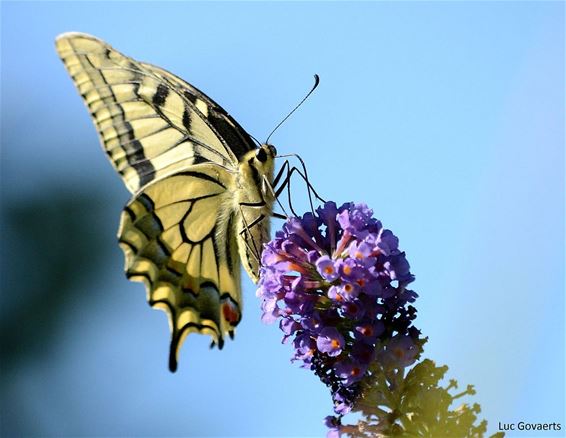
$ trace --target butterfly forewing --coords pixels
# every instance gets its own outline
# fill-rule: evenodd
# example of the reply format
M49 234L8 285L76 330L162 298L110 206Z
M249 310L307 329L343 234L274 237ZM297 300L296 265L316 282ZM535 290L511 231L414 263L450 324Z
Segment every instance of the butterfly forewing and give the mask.
M241 128L220 111L208 110L211 104L202 99L202 94L192 87L184 87L186 83L161 69L138 62L120 53L102 41L89 35L71 33L60 36L56 42L56 47L90 112L106 152L115 168L122 176L127 187L134 193L154 179L159 179L187 168L192 164L208 161L230 168L237 166L239 155L253 148L253 142ZM234 151L212 124L222 129L235 145Z
M240 256L252 279L257 280L259 254L268 237L268 219L272 206L262 198L264 179L271 179L272 160L265 167L254 168L255 147L251 137L217 104L193 86L163 69L130 59L94 36L70 32L57 38L57 50L90 112L108 157L134 196L122 213L118 237L125 255L127 276L132 280L145 282L149 304L168 313L172 334L169 368L176 370L178 351L186 335L193 332L211 335L213 342L222 348L225 335L233 336L235 327L241 319ZM258 206L240 205L253 198L259 202Z

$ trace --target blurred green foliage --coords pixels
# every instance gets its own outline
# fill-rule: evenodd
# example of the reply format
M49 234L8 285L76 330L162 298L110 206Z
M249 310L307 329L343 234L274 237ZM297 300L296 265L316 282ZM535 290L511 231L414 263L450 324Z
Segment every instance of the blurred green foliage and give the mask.
M68 188L46 187L35 193L34 197L12 201L3 198L1 213L2 236L1 259L1 281L2 299L0 325L1 329L0 340L2 360L2 382L10 376L10 370L34 356L55 334L63 313L71 310L70 306L89 298L83 294L77 295L77 285L97 274L101 262L110 249L105 247L100 238L108 224L104 223L103 216L98 213L109 198L96 190L80 192Z
M340 430L352 438L387 437L423 437L436 438L440 437L483 438L487 430L487 421L483 420L477 423L477 417L481 410L479 404L470 405L465 403L455 407L456 400L467 395L476 395L472 385L468 385L466 390L453 394L454 390L458 387L456 380L450 380L446 387L440 385L448 369L447 365L438 367L431 359L425 359L418 363L405 374L403 369L388 369L375 360L371 366L372 378L363 382L362 395L354 411L362 413L362 418L354 425L343 425ZM491 438L501 438L505 435L501 432L491 435Z

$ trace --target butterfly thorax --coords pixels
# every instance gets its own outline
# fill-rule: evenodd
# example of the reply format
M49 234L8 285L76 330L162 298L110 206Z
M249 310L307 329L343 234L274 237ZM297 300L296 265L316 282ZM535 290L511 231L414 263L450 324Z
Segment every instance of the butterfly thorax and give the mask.
M259 275L259 267L263 245L270 240L270 229L269 225L274 199L272 184L274 168L274 159L277 153L275 146L264 144L259 148L248 152L240 159L235 203L239 213L235 231L238 238L238 247L244 267L252 279L257 282Z

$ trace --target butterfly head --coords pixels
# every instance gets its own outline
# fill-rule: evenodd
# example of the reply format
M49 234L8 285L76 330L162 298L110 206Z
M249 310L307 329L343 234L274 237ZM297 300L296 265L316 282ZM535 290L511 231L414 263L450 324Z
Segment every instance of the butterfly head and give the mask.
M255 151L256 160L260 162L261 163L265 163L269 161L274 159L277 154L277 150L276 149L273 145L269 144L264 144L256 150Z
M272 145L268 144L264 144L257 148L246 153L241 161L241 166L250 169L252 173L258 172L256 174L269 176L272 174L274 166L274 159L277 154L277 149Z
M277 154L277 150L273 145L267 144L263 144L258 148L247 152L240 160L240 186L251 188L256 187L264 195L268 193L268 189L267 185L271 183L273 179L274 163L274 159Z

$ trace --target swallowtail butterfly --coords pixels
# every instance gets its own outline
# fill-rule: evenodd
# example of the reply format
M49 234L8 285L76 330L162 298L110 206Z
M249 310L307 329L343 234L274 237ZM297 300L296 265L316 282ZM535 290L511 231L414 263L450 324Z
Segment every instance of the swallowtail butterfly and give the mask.
M259 260L263 244L269 240L269 224L274 198L271 188L276 150L269 143L257 147L245 130L221 107L195 87L163 69L125 56L98 38L82 33L65 33L56 38L56 48L86 105L96 126L103 147L112 164L133 196L122 212L118 234L119 244L125 255L125 268L128 279L145 283L149 305L167 312L172 333L169 366L172 371L176 371L179 348L189 333L210 334L214 345L222 348L226 334L232 337L241 317L240 262L254 282L258 280Z

